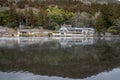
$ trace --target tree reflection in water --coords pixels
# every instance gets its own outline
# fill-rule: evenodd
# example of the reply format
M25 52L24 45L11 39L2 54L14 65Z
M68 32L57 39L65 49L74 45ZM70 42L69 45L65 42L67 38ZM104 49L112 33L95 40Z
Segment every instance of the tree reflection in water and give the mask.
M26 40L20 41L16 41L12 42L15 44L9 43L11 46L7 47L8 43L6 42L1 45L0 46L0 70L4 72L22 71L25 72L27 71L32 73L35 74L53 76L58 76L74 78L84 78L92 76L105 71L109 71L112 70L112 69L120 66L120 42L118 38L118 40L116 39L107 40L103 39L92 39L94 38L87 39L90 41L83 41L84 43L81 42L81 38L79 39L66 39L62 40L58 39L50 39L44 40L40 39L36 40L36 42L32 43L32 41L28 42L32 44L30 44L24 43L27 41ZM6 47L2 45L6 43ZM64 45L62 44L65 43Z

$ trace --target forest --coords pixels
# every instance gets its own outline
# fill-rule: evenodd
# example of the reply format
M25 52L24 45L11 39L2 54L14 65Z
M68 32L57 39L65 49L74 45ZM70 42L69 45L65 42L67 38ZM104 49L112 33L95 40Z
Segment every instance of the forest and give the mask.
M96 31L97 32L99 33L110 32L114 34L120 34L120 4L114 3L103 4L95 3L89 4L85 4L79 1L75 0L28 0L22 0L18 1L10 0L0 0L0 26L8 27L18 29L20 24L25 25L26 29L28 25L30 29L31 28L42 28L51 30L55 30L59 29L62 24L69 24L73 26L74 27L94 27Z

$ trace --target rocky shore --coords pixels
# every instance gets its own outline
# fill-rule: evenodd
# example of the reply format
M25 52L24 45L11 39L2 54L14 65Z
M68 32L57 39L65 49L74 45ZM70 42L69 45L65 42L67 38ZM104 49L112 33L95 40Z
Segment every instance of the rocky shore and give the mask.
M17 31L16 30L12 28L4 27L0 26L0 37L10 37L17 36Z

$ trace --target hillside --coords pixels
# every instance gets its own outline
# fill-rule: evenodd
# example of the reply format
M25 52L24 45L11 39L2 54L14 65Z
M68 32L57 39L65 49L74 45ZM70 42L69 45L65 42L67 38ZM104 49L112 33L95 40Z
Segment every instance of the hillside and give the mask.
M84 27L82 26L89 27L93 27L95 28L97 32L102 33L100 32L104 33L105 31L109 31L115 34L119 34L120 32L120 5L115 3L120 3L120 1L118 2L118 0L14 0L0 0L0 26L6 26L14 28L18 27L21 24L26 26L30 26L32 28L37 27L41 28L40 27L47 29L56 30L60 28L60 25L65 24L63 23L70 24L76 27Z

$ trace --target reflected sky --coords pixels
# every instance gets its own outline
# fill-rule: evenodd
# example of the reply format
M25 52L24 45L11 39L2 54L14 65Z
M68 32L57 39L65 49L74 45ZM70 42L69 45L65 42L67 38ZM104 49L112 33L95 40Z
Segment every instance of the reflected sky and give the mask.
M103 72L93 76L85 79L86 80L119 80L120 78L120 68L116 68L111 71L107 72Z
M46 76L35 75L31 73L24 73L20 72L12 73L14 72L8 73L4 72L0 72L0 79L3 80L72 80L74 79L66 78L65 78L53 76L52 77Z
M112 70L113 71L99 73L99 74L86 78L82 79L78 79L66 78L54 76L47 76L35 75L31 73L27 72L8 72L10 73L4 72L0 72L0 80L119 80L120 78L120 68L116 68Z

